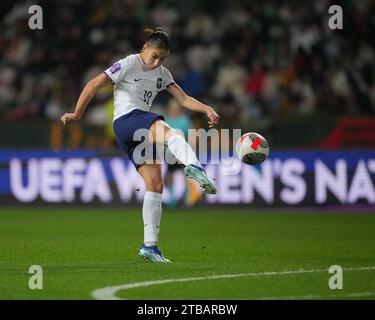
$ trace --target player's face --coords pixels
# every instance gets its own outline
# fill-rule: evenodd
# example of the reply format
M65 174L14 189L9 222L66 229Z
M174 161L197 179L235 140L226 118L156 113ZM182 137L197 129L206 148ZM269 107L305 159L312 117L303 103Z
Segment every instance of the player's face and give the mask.
M143 47L142 56L143 54L143 60L146 66L151 70L156 68L159 67L168 55L168 51L165 49L156 48L152 47L147 44Z

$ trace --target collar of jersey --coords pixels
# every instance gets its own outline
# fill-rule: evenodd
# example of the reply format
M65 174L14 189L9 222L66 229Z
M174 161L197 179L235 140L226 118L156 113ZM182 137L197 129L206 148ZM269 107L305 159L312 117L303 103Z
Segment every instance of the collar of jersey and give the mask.
M149 70L144 63L140 56L140 54L137 54L137 58L139 62L141 65L143 71L146 72L151 71L153 70Z

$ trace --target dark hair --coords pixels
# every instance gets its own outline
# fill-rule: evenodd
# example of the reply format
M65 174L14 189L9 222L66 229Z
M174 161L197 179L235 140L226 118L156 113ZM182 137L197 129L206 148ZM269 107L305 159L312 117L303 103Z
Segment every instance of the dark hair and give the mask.
M169 51L169 37L167 33L160 27L158 27L154 29L147 29L147 27L144 31L148 34L147 38L145 42L149 44L152 47L160 49L165 49Z

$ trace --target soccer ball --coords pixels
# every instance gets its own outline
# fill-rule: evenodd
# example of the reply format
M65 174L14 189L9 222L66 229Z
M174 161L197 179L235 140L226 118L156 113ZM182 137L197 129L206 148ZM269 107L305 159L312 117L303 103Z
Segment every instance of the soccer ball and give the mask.
M269 145L267 141L264 137L257 133L253 132L249 132L242 135L238 140L236 144L236 153L240 160L246 164L253 165L259 164L263 162L267 157L269 153Z

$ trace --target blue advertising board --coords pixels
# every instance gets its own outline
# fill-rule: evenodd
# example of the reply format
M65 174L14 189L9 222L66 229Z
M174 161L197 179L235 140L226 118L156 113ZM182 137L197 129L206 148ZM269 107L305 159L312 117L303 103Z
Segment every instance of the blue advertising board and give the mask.
M244 165L235 157L228 156L215 162L212 156L205 166L208 175L215 180L219 192L215 195L202 195L196 205L218 205L247 206L255 208L333 206L365 206L369 208L375 207L375 153L368 151L273 151L265 162L257 166ZM129 160L117 153L89 150L68 151L28 150L24 151L2 150L0 154L0 204L95 204L99 203L116 205L135 204L142 202L145 189L142 180ZM182 201L186 193L186 179L181 169L173 172L174 178L173 188L164 188L163 199L166 203L172 192L177 201ZM163 164L163 175L168 167Z

